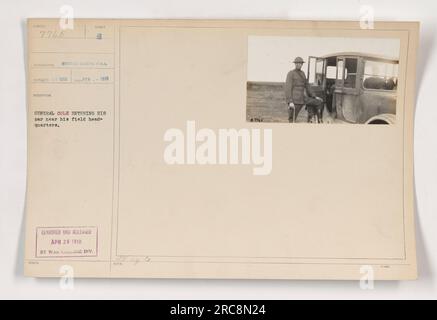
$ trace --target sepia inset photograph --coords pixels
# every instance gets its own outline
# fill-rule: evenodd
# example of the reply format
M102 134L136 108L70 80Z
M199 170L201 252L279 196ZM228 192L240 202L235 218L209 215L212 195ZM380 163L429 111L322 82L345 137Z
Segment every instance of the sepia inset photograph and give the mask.
M394 124L396 120L396 99L397 95L400 43L398 39L376 38L298 37L268 36L250 36L248 40L248 60L246 120L250 122L314 123L381 124Z

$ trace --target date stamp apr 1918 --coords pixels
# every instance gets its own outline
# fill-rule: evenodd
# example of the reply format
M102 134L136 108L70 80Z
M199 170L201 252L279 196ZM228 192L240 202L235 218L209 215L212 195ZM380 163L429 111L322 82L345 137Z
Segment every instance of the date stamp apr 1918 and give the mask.
M96 257L98 253L98 228L93 226L81 226L77 227L38 227L36 230L36 257L41 258L56 257L54 258L77 257Z

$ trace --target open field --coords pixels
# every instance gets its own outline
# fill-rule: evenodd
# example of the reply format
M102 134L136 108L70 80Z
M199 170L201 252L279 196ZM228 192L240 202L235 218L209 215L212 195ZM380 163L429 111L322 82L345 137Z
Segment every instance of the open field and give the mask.
M285 99L284 87L285 83L283 82L249 82L247 84L247 100L246 119L247 121L266 122L288 122L288 111ZM306 110L302 109L299 114L296 122L307 122L307 114Z

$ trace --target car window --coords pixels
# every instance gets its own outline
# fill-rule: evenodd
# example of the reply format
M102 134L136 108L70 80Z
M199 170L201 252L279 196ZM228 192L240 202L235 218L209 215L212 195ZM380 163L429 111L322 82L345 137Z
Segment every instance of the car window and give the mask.
M345 70L344 87L350 88L354 88L356 87L357 67L357 59L355 58L346 58L345 61Z
M319 85L318 86L322 85L323 81L324 73L324 60L320 58L313 57L309 57L308 79L309 84Z
M367 60L365 63L363 79L363 84L364 88L368 89L372 89L385 90L393 91L397 89L398 75L398 64L394 63L390 63L377 61Z
M308 83L312 84L316 83L315 82L316 76L315 78L316 70L316 58L314 57L309 57L309 61L308 78Z
M337 65L337 78L338 80L342 80L343 79L344 69L344 61L342 60L338 60Z

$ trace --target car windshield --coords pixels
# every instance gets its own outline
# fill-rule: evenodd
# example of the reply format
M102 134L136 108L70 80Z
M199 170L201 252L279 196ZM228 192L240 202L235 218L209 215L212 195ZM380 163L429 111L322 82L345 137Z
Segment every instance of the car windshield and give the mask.
M379 61L366 60L364 70L364 79L363 84L364 88L368 89L391 90L397 90L398 74L398 64L396 63L381 62Z

